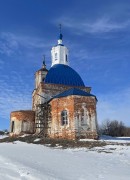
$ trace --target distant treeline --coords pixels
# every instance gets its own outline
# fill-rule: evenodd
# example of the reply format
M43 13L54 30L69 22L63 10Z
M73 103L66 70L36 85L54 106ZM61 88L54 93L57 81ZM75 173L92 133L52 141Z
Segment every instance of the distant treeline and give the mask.
M130 127L125 126L123 122L121 121L114 120L110 121L111 120L106 120L101 124L103 125L99 126L99 133L102 135L107 135L115 137L123 136L126 137L130 137Z
M8 130L0 130L0 135L2 135L9 134Z

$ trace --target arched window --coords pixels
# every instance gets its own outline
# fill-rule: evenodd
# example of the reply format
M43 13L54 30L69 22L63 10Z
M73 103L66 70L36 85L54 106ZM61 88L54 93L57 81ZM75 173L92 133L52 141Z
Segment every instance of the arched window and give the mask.
M63 110L61 113L61 125L67 125L68 123L68 114L66 110Z

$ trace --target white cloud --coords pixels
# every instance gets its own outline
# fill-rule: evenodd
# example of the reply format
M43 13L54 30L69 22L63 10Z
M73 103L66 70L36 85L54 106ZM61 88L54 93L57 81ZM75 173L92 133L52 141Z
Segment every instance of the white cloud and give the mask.
M16 40L14 38L12 34L8 34L2 33L0 35L0 52L1 54L5 54L9 56L15 52L18 48L18 44Z
M105 17L99 18L93 21L91 21L87 19L81 20L79 22L79 20L66 17L62 17L59 19L55 21L58 22L63 22L63 24L64 26L69 28L73 30L73 32L77 34L88 33L94 34L97 33L105 33L109 32L116 31L123 29L129 26L130 26L130 22L129 20L122 22L115 22L110 19L111 18Z
M115 120L123 121L126 125L130 126L130 88L126 89L119 92L115 92L107 94L105 94L97 96L98 98L97 108L98 116L99 123L106 119Z
M4 119L9 122L10 116L10 112L13 111L23 109L31 109L31 94L32 90L28 83L25 83L21 76L17 73L17 78L14 76L7 77L9 76L7 75L2 75L0 81L0 116L1 120ZM12 83L13 84L8 84L9 77L11 79Z
M31 59L31 64L32 62L32 58L36 57L38 53L42 53L43 49L44 49L49 46L49 43L46 43L46 41L36 37L27 36L14 34L15 33L5 32L0 32L0 54L3 54L9 57L5 58L4 59L0 58L0 69L2 69L2 71L0 81L0 114L1 122L5 120L5 124L8 124L10 117L10 112L13 111L23 109L31 109L32 104L32 100L31 95L33 88L34 87L30 85L33 81L29 80L32 79L32 74L27 74L26 72L23 76L23 73L27 69L23 67L22 68L22 63L20 68L17 66L20 65L21 61L13 61L17 63L18 64L9 64L11 63L7 61L14 58L9 58L12 54L15 59L20 57L24 57L24 62L26 59L29 60ZM6 64L7 64L7 71L10 65L11 70L9 74L5 71L4 72L5 65ZM22 70L23 68L23 72L21 72L20 74L19 69ZM27 56L31 56L31 58L29 57ZM7 62L5 63L5 59ZM0 122L0 126L2 125ZM27 65L28 67L28 62Z
M21 47L23 47L27 49L31 49L31 52L33 48L34 49L36 50L37 48L39 49L43 49L49 47L50 45L51 44L47 43L45 39L40 39L42 38L28 36L17 34L12 33L8 32L1 32L0 35L0 53L2 54L6 54L4 55L10 56L14 54L22 52L21 51Z

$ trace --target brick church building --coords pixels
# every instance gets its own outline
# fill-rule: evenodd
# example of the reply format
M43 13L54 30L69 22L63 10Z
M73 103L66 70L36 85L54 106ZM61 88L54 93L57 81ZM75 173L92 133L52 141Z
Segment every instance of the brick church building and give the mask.
M52 64L49 70L46 69L45 61L44 60L42 68L35 73L35 88L32 94L32 110L25 110L15 111L11 112L10 135L17 135L27 133L38 134L46 137L55 138L75 139L78 138L85 138L98 139L97 119L96 108L97 99L95 95L91 94L91 88L85 86L83 81L77 72L69 66L68 49L63 43L63 37L61 33L60 33L57 45L52 48L51 52Z

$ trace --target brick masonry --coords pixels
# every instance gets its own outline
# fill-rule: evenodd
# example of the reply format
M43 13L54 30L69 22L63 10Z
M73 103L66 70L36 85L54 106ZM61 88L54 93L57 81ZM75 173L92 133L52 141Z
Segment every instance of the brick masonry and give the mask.
M11 131L10 135L15 135L23 133L34 133L35 116L35 112L31 110L21 110L19 111L15 111L11 112L10 119L11 119L10 128L10 133Z
M57 84L49 84L41 82L38 87L38 88L33 91L32 97L33 101L32 104L32 108L35 112L36 108L36 104L43 103L53 97L53 96L58 94L62 92L71 88L75 88L73 87L78 88L74 86L68 86ZM91 89L91 87L84 87L80 86L82 87L77 87L80 89L89 93L90 93ZM41 96L36 95L39 94L43 96L44 98L45 96L45 99L40 97Z
M83 138L91 138L96 139L98 138L97 129L96 107L96 101L95 97L72 96L71 96L66 97L53 99L50 103L51 107L52 119L51 126L51 130L50 137L55 138L64 138L68 139ZM61 120L61 113L63 110L67 110L68 114L68 125L63 125L62 127Z
M80 96L70 96L66 97L54 99L53 99L49 102L51 106L51 121L49 121L48 136L52 138L62 138L69 139L84 138L88 138L97 139L98 137L97 129L98 129L97 125L96 104L96 98L91 96L86 97ZM32 94L32 110L23 111L25 110L11 112L11 128L10 126L11 131L11 135L19 134L24 133L39 133L40 129L36 130L35 127L35 123L36 118L35 115L36 107L38 104L42 104L46 102L52 98L54 96L64 91L74 87L74 86L69 86L57 84L48 84L43 82L43 77L44 79L47 72L47 70L44 74L44 72L37 71L35 77L36 75L36 90L35 88ZM67 110L68 114L68 124L66 125L62 125L61 122L61 113L63 110ZM91 92L91 87L83 87L79 86L81 87L75 87L89 93ZM12 125L14 121L14 126L12 129ZM45 119L44 115L43 114L43 119Z

